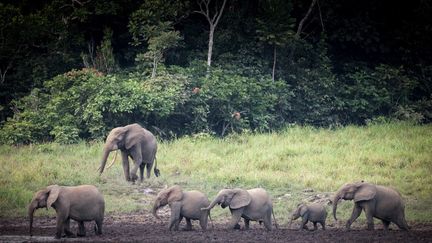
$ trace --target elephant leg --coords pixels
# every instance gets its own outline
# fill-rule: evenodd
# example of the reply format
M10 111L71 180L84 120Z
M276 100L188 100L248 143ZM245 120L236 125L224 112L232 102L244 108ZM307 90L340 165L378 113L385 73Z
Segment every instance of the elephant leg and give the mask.
M200 223L201 229L205 231L207 227L208 219L208 213L202 213L200 219Z
M151 174L151 170L153 166L153 161L148 161L150 162L146 162L146 174L147 178L150 178Z
M265 228L269 231L271 231L272 227L271 220L271 212L273 211L269 210L268 210L267 214L265 216L263 221L264 223Z
M183 220L183 216L180 216L174 224L174 230L177 231L179 230L179 226L182 220Z
M171 206L171 213L169 226L169 230L178 230L178 227L180 222L183 217L180 214L181 208L181 204L179 203L172 203Z
M314 229L312 230L316 231L318 229L317 224L317 222L313 222Z
M56 233L55 237L56 239L60 239L62 236L63 231L68 217L66 215L68 214L64 212L60 212L57 214L56 223Z
M64 232L66 236L67 237L71 238L75 237L75 234L74 233L70 231L70 218L68 218L64 223Z
M130 175L129 164L128 154L124 151L121 151L122 160L122 164L124 172L124 174L126 181L131 181Z
M381 220L383 224L385 232L386 230L387 232L390 224L390 221L386 220Z
M346 225L346 229L349 230L352 223L360 216L362 209L358 204L354 204L354 207L350 218L347 222Z
M101 235L102 233L102 229L103 219L104 218L95 220L96 225L95 227L95 231L96 235Z
M187 232L188 231L192 230L192 226L191 219L190 218L186 218L186 227L184 228Z
M300 230L305 230L303 229L308 230L307 223L308 223L308 219L307 217L303 217L302 220L302 222L300 226Z
M86 236L85 225L84 226L84 221L79 221L78 224L79 227L78 231L77 236L82 237Z
M367 229L370 230L374 230L373 212L372 208L370 206L366 205L365 204L364 211L366 216L367 222Z
M241 209L235 209L231 210L232 217L228 224L228 228L232 229L236 229L237 224L239 228L238 222L240 221L242 214L244 210L244 208L239 208Z
M142 163L142 159L141 148L140 144L136 144L138 145L133 146L130 150L131 155L134 161L134 165L132 170L131 173L131 180L134 181L137 179L138 179L137 174L137 172L140 167ZM143 179L141 176L140 181L143 181Z
M244 217L245 229L248 230L250 225L250 220L245 218Z
M325 230L325 222L321 221L320 223L322 227L323 230Z
M142 183L144 176L143 178L145 164L143 163L142 162L139 169L140 171L140 180Z

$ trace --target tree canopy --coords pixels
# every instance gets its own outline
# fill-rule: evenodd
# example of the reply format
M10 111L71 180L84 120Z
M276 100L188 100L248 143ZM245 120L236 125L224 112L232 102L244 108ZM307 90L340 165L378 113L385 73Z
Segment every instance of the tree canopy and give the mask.
M360 1L312 0L308 1L288 0L210 0L170 1L150 0L86 0L14 1L7 0L0 3L0 143L28 143L54 140L67 143L83 139L96 139L104 137L111 128L133 122L139 122L162 137L172 137L190 134L207 133L224 136L232 132L276 130L289 124L304 124L316 126L336 126L348 124L358 124L391 119L405 119L420 123L432 122L432 7L427 1Z

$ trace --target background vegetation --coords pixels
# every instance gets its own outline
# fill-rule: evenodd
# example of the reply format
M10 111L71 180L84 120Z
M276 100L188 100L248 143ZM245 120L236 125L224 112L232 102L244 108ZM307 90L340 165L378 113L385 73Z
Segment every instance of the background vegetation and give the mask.
M52 0L48 1L3 1L0 5L1 42L0 49L0 144L19 144L50 141L65 143L104 138L108 131L114 127L136 122L140 123L162 138L173 138L202 132L222 136L235 132L247 131L258 132L282 129L288 124L310 125L320 127L330 127L352 124L364 124L377 119L409 120L418 123L430 123L432 116L431 12L431 6L424 1L397 3L385 1L300 1L262 0L246 1L234 0L194 1L129 0L125 2L92 0L82 1ZM207 22L205 7L209 8L208 17L215 18L214 22ZM206 56L210 56L209 39L212 43L211 62L206 62Z
M156 192L166 185L180 184L186 190L196 189L203 191L212 199L220 189L227 187L238 187L251 188L260 186L268 190L274 200L276 216L280 223L287 222L288 212L303 200L307 200L317 195L320 197L329 196L346 182L363 180L397 188L403 196L406 203L406 212L408 221L430 222L432 215L432 180L430 176L432 165L430 148L432 144L432 126L419 126L406 123L386 123L363 127L349 126L337 130L296 126L289 127L278 133L230 135L222 140L205 135L189 136L168 142L162 142L158 154L158 165L162 173L158 179L153 176L140 185L130 185L124 181L122 169L119 161L99 178L96 172L101 154L102 142L91 144L82 142L74 145L61 145L53 143L20 147L0 146L2 166L0 172L1 183L0 198L1 217L25 216L25 208L35 191L50 184L72 185L83 184L96 184L105 195L108 213L133 212L150 212L153 195L144 193L150 187ZM338 216L345 220L351 212L353 202L342 202ZM229 210L223 210L218 207L213 210L214 219L228 218ZM40 210L39 214L47 214L46 210Z

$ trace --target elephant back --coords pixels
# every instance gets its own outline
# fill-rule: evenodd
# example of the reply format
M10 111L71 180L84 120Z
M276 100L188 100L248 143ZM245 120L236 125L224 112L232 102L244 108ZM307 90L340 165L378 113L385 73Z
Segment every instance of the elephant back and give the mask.
M251 197L251 199L254 203L258 205L267 206L267 205L272 206L272 202L270 197L266 190L265 190L262 188L256 188L248 190L247 190Z
M183 197L181 202L182 214L184 216L193 219L200 219L202 213L206 213L208 211L202 211L201 208L207 207L211 204L207 196L203 193L199 191L194 190L192 191L187 191L183 193Z
M316 221L323 221L325 220L327 216L327 212L324 205L323 205L319 203L311 203L313 204L309 204L308 207L309 211L310 219Z
M402 198L399 192L392 188L384 186L381 186L377 185L377 189L376 202L377 211L382 211L386 212L387 211L404 210L404 203Z

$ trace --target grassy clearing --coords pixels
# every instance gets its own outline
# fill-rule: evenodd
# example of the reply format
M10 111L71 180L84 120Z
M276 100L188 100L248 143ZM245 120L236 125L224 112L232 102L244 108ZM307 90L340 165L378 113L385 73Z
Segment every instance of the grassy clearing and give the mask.
M285 223L289 212L299 202L317 194L330 194L347 182L362 180L395 187L401 192L407 203L407 220L412 221L431 221L432 215L432 125L419 126L402 123L392 123L362 127L350 126L333 130L294 126L277 133L235 135L222 139L204 136L188 137L159 144L158 164L163 176L156 178L152 177L141 185L130 185L123 181L122 168L118 162L100 178L96 172L101 154L102 142L92 144L84 143L73 145L44 144L20 147L0 146L0 217L13 217L25 215L25 207L31 199L33 192L50 184L72 185L83 184L95 184L104 192L107 203L107 211L111 213L149 210L153 196L144 194L144 188L151 187L157 190L165 185L180 184L186 189L196 189L205 192L212 198L223 187L238 187L251 188L260 186L268 190L274 199L275 213L280 223ZM346 219L350 213L353 202L344 202L339 208L339 218ZM211 212L215 218L229 216L229 211L216 208ZM304 189L313 189L313 192L304 192Z

